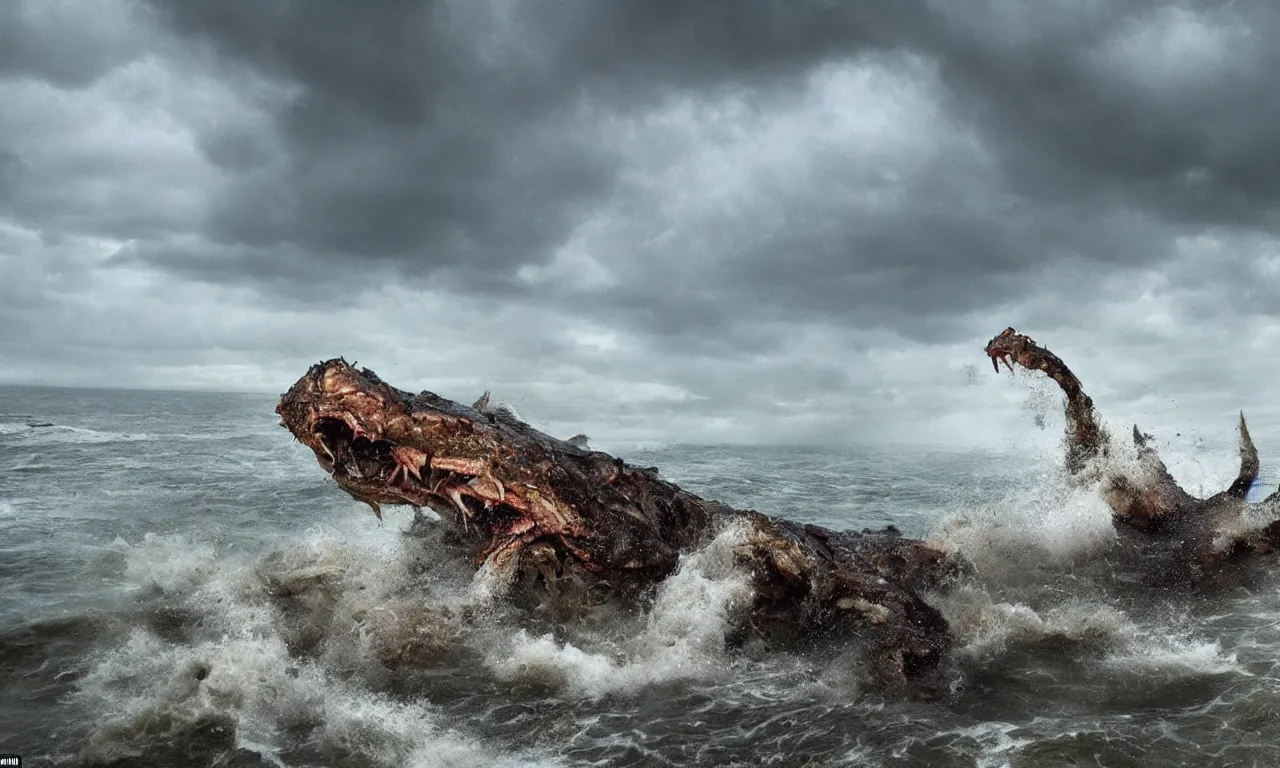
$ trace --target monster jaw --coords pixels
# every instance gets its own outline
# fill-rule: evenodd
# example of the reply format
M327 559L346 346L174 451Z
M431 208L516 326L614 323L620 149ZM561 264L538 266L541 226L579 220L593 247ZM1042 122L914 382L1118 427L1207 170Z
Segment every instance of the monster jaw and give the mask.
M396 443L365 427L357 416L345 411L314 414L306 443L313 449L321 465L349 495L368 504L381 520L381 504L406 504L418 507L429 507L453 520L464 531L479 536L483 543L476 557L477 565L491 558L507 560L519 554L520 550L541 537L554 537L563 550L578 556L590 568L587 553L566 538L583 533L575 514L556 502L549 492L531 483L516 483L511 489L495 475L490 460L431 454L417 448Z
M1014 372L1013 363L1017 362L1025 367L1030 367L1031 358L1027 353L1035 347L1035 342L1027 336L1018 333L1010 326L990 341L985 348L986 354L991 358L995 372L999 374L999 363L1003 361L1010 373Z

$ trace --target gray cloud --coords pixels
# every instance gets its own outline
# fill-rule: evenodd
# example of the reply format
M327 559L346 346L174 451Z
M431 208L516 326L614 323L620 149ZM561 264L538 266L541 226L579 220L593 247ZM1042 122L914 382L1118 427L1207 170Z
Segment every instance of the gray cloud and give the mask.
M137 33L136 21L130 9L112 3L79 5L60 3L17 2L0 5L0 76L31 77L63 87L77 87L89 84L111 70L135 59L143 53L144 42Z
M1012 322L1072 360L1106 411L1160 425L1219 418L1236 406L1271 413L1252 393L1280 331L1280 247L1276 244L1280 96L1271 85L1280 13L1264 2L1045 3L1017 10L1004 3L660 2L306 2L122 1L77 5L12 2L0 17L0 317L6 380L178 384L279 390L313 358L341 353L463 399L491 386L554 423L646 439L960 439L989 443L1019 423L1018 390L965 374L986 338Z

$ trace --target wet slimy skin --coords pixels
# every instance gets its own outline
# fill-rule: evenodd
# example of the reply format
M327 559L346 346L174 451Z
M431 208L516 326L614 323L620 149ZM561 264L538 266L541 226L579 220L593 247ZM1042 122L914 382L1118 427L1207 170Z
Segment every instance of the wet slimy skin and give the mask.
M947 622L920 594L948 583L961 570L959 563L936 544L903 537L894 529L846 533L792 522L702 499L659 478L656 468L637 468L603 452L587 449L584 439L560 440L537 430L483 399L470 408L427 392L414 395L386 384L372 372L334 358L314 366L283 395L277 410L282 422L348 494L370 505L380 518L382 504L400 504L432 508L452 523L473 548L477 566L485 565L526 589L546 589L569 579L639 599L675 570L682 554L704 545L729 524L744 530L734 553L736 562L751 573L754 599L738 630L780 645L803 645L826 640L859 642L869 648L877 676L890 680L910 678L936 667L952 644Z

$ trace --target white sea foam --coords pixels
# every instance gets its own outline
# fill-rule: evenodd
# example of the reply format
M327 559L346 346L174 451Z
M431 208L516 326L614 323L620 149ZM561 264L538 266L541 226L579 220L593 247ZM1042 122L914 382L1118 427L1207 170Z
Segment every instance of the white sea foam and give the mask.
M1067 654L1094 659L1106 669L1109 676L1125 675L1137 678L1165 677L1174 678L1235 673L1248 675L1233 653L1225 652L1217 641L1205 639L1178 627L1149 622L1139 623L1113 606L1075 599L1063 604L1037 610L1026 605L993 600L985 590L971 587L956 589L937 600L959 641L954 658L982 664L1029 649L1048 641L1061 652L1064 642L1075 648Z
M146 533L138 544L130 544L118 536L111 547L125 555L127 581L137 588L156 588L166 593L178 595L189 594L218 575L220 571L219 560L210 544L193 541L189 535Z
M268 557L241 566L220 564L212 546L183 536L147 534L135 545L118 539L113 546L124 554L128 583L151 594L166 609L192 613L184 642L170 641L143 627L135 628L123 645L99 654L79 685L77 701L89 710L108 714L98 721L84 752L88 758L108 760L144 755L164 740L187 741L213 723L234 729L236 747L252 749L279 764L278 751L301 728L327 754L350 754L377 766L435 766L529 765L526 758L500 755L449 729L429 703L394 700L374 689L378 681L363 672L387 659L390 644L421 643L424 601L406 597L404 588L413 576L407 565L420 542L365 524L344 529L316 526ZM362 672L351 680L341 681L334 672ZM314 636L305 654L298 651L310 631Z
M235 725L234 746L255 749L282 765L277 754L287 731L309 730L313 741L327 751L359 756L370 764L392 766L469 766L518 764L517 758L500 756L442 725L437 711L425 702L402 702L340 682L320 666L292 658L279 636L226 636L187 646L168 643L137 629L125 645L103 656L80 683L80 703L108 714L91 737L85 753L100 760L145 755L165 739L187 740L201 724L222 722Z
M594 697L617 691L634 691L644 686L678 679L703 678L723 674L728 664L724 654L724 634L736 613L745 607L752 594L748 575L733 564L733 548L744 540L745 532L739 525L728 527L703 549L682 557L679 570L660 585L645 627L636 637L611 640L601 650L589 651L545 635L534 637L522 630L510 643L497 646L488 654L487 663L500 678L513 682L523 682L568 689L573 694Z
M464 605L472 605L482 607L489 606L507 594L514 574L514 561L489 558L479 567L471 580L471 584L459 606Z
M1020 729L1016 724L1002 721L991 721L949 731L945 731L938 735L952 734L973 741L980 751L976 757L975 768L1005 768L1011 765L1010 754L1027 745L1033 743L1034 739L1023 737L1015 737L1013 734Z
M322 737L331 749L368 756L378 765L401 766L408 768L469 768L473 766L503 766L530 765L529 760L517 755L498 755L441 724L439 714L425 703L395 701L383 696L361 691L351 691L329 682L324 702L325 718ZM544 757L538 764L553 765L558 763Z
M1109 508L1095 486L1082 487L1070 485L1057 473L1047 472L1032 483L1009 492L1004 496L989 503L951 514L942 524L941 538L984 572L996 575L1012 571L1020 571L1037 562L1068 563L1098 554L1114 541L1115 535Z
M104 431L64 425L54 425L46 427L32 427L26 424L11 424L0 424L0 435L20 435L27 439L28 443L51 444L96 444L116 442L131 442L148 441L155 438L150 434L141 432L130 432Z
M993 600L985 590L963 586L936 600L960 642L956 653L958 657L982 660L1006 653L1010 650L1049 639L1058 639L1097 649L1120 646L1137 628L1125 614L1108 606L1074 600L1039 612L1026 605Z
M1235 653L1225 652L1219 642L1202 639L1176 632L1162 633L1148 629L1140 633L1120 652L1107 656L1106 665L1116 674L1144 677L1158 676L1167 677L1190 677L1226 674L1252 675L1239 663Z

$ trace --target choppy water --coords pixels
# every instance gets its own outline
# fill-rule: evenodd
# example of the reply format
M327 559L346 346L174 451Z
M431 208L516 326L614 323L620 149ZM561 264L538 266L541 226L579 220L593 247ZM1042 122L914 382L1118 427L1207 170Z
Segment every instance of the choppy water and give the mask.
M21 752L27 764L379 766L592 765L1115 766L1280 765L1280 592L1266 562L1241 587L1195 596L1115 590L1097 577L1096 560L1112 533L1106 506L1088 491L1069 489L1050 453L675 447L621 453L708 497L842 529L894 523L910 534L942 538L976 563L975 583L937 599L961 639L942 690L889 693L864 683L855 659L837 652L802 655L725 648L721 633L749 596L746 578L732 567L725 537L687 558L648 611L552 617L515 614L433 530L407 536L409 513L390 511L385 527L334 487L307 452L275 425L272 397L8 388L0 390L0 752ZM1202 471L1208 485L1233 474L1230 454L1223 461L1183 457L1174 472Z

